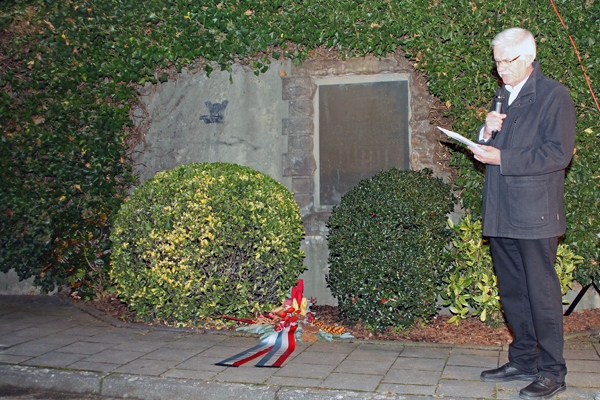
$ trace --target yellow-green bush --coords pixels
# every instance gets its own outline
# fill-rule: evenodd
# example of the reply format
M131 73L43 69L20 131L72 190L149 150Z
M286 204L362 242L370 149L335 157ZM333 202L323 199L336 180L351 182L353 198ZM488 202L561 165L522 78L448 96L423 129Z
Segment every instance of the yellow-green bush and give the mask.
M226 163L202 163L188 165L159 173L136 189L119 211L111 237L114 245L111 276L118 289L120 297L142 318L163 320L170 323L193 323L214 313L247 317L272 304L278 304L303 270L303 252L299 249L303 231L298 207L291 193L282 185L273 179L250 168Z
M443 279L444 283L442 295L444 306L449 306L449 310L454 314L447 322L459 325L461 320L473 316L479 316L480 320L492 326L501 326L504 321L497 282L490 250L489 241L482 236L482 225L481 220L472 220L469 213L456 226L448 219L449 224L456 234L452 241L453 246L450 253L451 265ZM555 269L560 281L562 295L565 296L571 288L577 266L582 264L583 257L574 254L567 244L559 243L557 251ZM567 300L563 299L563 304L568 304Z

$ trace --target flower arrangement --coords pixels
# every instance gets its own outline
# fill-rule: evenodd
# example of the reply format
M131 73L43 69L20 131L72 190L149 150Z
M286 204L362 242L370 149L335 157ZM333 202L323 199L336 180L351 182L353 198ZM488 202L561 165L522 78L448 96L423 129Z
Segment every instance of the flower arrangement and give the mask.
M317 300L314 298L306 299L303 295L304 284L302 279L299 279L297 285L291 288L289 296L284 300L282 305L273 309L265 314L261 314L257 317L253 319L235 319L239 321L250 323L251 325L237 328L238 331L243 331L261 334L261 340L277 332L281 332L286 328L295 327L295 339L304 342L315 342L319 339L332 341L334 336L344 339L353 337L343 326L333 325L327 325L322 321L318 320L316 315L310 310L310 306Z

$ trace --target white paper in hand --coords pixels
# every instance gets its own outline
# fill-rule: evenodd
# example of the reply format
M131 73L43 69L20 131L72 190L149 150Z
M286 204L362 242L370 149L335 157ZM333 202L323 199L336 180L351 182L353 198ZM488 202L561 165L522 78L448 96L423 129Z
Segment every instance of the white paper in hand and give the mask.
M480 150L484 151L480 146L479 148L478 144L455 132L442 128L438 126L437 128L443 132L448 136L468 146L474 147Z

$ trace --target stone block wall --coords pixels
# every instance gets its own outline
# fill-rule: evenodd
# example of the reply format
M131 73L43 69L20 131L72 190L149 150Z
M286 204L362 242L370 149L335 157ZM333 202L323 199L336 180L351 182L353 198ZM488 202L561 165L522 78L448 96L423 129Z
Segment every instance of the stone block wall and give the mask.
M435 175L447 180L450 176L449 157L447 150L439 141L444 137L430 121L432 110L441 103L429 93L425 79L415 71L409 61L401 54L394 54L382 59L376 57L354 58L345 61L328 59L318 59L308 60L299 66L292 66L290 74L282 78L282 99L288 102L288 117L282 120L282 134L288 137L288 152L282 156L284 176L291 177L294 196L300 207L307 236L315 236L324 237L327 232L326 223L329 213L315 209L315 176L318 172L315 157L315 126L319 123L315 119L315 97L318 87L315 82L319 79L352 76L369 76L380 75L383 81L390 74L401 74L408 77L410 100L410 122L411 168L418 170L426 168L432 169Z

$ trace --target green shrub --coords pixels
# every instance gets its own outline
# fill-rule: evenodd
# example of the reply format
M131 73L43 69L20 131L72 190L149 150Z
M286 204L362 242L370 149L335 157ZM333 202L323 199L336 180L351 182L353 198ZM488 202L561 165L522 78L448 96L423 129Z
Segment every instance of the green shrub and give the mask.
M482 237L482 225L480 220L473 221L468 213L457 226L448 221L456 233L451 251L452 265L443 279L446 285L442 293L443 305L450 306L450 311L454 314L447 322L459 325L460 321L470 316L479 316L480 320L492 326L501 326L504 322L497 283L489 247L489 241ZM577 266L582 264L583 257L574 254L566 243L559 243L555 267L561 286L562 296L566 295L567 291L571 288ZM563 300L563 304L568 304L568 300Z
M447 266L444 254L449 244L450 231L446 226L446 215L453 210L455 199L449 186L438 178L433 178L430 170L416 171L400 170L393 168L360 183L342 197L341 203L335 207L328 221L329 233L328 237L330 270L327 280L333 295L337 297L342 315L353 321L361 320L370 330L382 330L389 325L408 327L418 319L428 320L436 314L437 289L441 282L441 275Z
M184 324L192 323L214 314L221 314L247 317L280 302L303 270L303 253L299 248L303 233L299 209L290 192L275 180L250 168L225 163L187 165L159 173L136 189L119 211L111 238L114 245L111 276L116 284L120 296L140 317Z
M456 236L452 241L453 245L451 253L453 260L452 267L448 270L447 276L442 279L447 284L442 293L443 305L450 306L450 310L454 315L447 322L459 325L461 319L466 318L470 315L479 316L481 321L494 326L500 326L504 321L498 291L497 282L489 247L489 240L482 238L482 224L480 220L473 221L468 213L458 225L453 225L449 219L448 223L455 230ZM472 314L468 313L473 310Z

